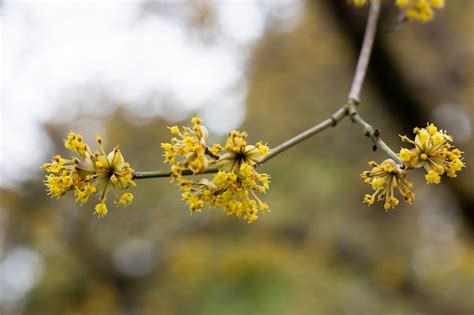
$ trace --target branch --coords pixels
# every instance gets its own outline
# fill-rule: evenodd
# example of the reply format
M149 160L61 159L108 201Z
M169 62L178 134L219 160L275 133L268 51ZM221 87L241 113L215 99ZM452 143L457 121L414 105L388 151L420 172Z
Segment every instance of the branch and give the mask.
M336 111L333 115L314 126L299 134L274 148L270 150L270 151L261 162L262 164L285 151L295 145L313 136L330 127L334 127L340 121L349 114L348 106L344 105ZM133 173L134 179L155 178L170 177L172 173L169 171L152 171L140 172L138 171ZM206 169L206 171L199 174L214 173L219 172L216 167ZM189 170L184 170L181 175L193 175L193 172Z
M133 178L136 179L157 178L171 177L172 173L171 171L137 171L133 172ZM214 167L206 169L203 173L199 173L202 174L213 173L217 173L218 169ZM195 174L190 170L183 170L182 173L183 176L187 176Z
M360 92L366 76L368 65L370 60L377 27L378 18L380 14L381 2L376 0L371 1L369 16L364 35L363 41L349 95L348 100L348 114L350 115L352 122L359 124L364 129L364 135L370 138L374 144L374 149L379 147L389 155L394 160L399 163L401 162L397 154L381 139L379 130L374 128L362 118L357 111L356 106L360 101Z
M323 121L290 139L274 148L270 152L263 160L262 163L267 161L288 149L297 144L313 136L330 127L336 126L338 122L348 115L348 109L347 105L340 107L333 115Z
M350 104L348 109L349 115L351 118L352 122L356 123L362 127L364 131L364 135L372 140L374 144L374 151L378 147L388 154L393 160L400 164L402 163L400 159L396 153L380 138L380 133L378 129L373 128L373 126L366 122L359 114L356 109L354 104Z
M381 2L376 0L371 2L370 10L362 45L356 68L356 70L349 95L349 103L353 103L358 104L360 101L360 93L362 85L363 85L369 62L375 37L377 25L378 18L380 14Z
M400 163L399 159L395 152L379 137L379 131L373 127L360 117L356 109L355 105L359 103L361 87L363 85L375 37L376 29L381 6L380 1L375 0L371 2L370 10L361 50L358 60L356 70L349 95L348 103L339 108L333 115L310 128L293 137L274 148L270 150L269 154L260 162L262 164L297 144L317 134L330 127L333 127L346 116L350 116L352 121L360 125L364 130L364 134L372 140L375 146L379 147L388 154L391 158ZM154 178L171 177L171 171L158 171L138 172L133 173L134 179ZM216 167L206 169L202 174L219 172ZM181 175L193 175L192 171L188 170L184 170Z

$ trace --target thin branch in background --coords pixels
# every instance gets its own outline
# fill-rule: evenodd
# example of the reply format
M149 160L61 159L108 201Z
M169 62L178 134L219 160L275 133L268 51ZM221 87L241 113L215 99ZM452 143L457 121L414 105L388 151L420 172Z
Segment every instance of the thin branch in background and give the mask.
M381 2L376 0L371 2L369 15L364 36L361 50L359 56L353 81L351 87L349 95L349 103L353 103L358 104L360 101L360 92L365 79L366 74L368 66L371 56L372 49L375 37L379 15L380 16Z
M388 154L394 160L399 163L401 162L397 154L381 139L379 130L374 128L361 117L356 108L360 101L360 94L366 75L368 66L371 56L377 28L377 24L380 13L381 5L381 1L373 0L371 3L369 15L365 31L362 45L357 64L348 99L348 114L350 115L352 122L359 124L364 129L364 135L370 138L374 144L374 150L378 148L378 147Z

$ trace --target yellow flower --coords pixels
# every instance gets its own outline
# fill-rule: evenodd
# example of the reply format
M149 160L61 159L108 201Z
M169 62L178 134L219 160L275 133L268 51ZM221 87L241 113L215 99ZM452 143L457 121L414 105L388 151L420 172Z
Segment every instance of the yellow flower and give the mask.
M356 6L362 6L366 4L367 2L367 0L352 0L352 3Z
M440 174L432 170L430 170L425 176L425 178L428 184L439 184L441 179Z
M95 207L95 213L99 216L97 217L102 217L108 214L108 209L105 203L106 202L100 202L102 203L98 203Z
M229 215L233 215L243 219L250 223L258 219L258 211L269 211L268 205L259 199L256 193L265 192L269 187L269 175L262 173L257 173L255 169L248 163L242 163L238 172L236 169L234 172L220 171L210 180L206 179L202 179L195 181L184 179L180 179L179 184L180 189L183 190L182 197L186 201L191 212L199 212L207 205L213 208L221 208Z
M72 132L70 132L67 138L64 143L66 149L68 149L74 151L80 156L84 159L88 147L83 141L82 137L80 134L76 134Z
M132 193L126 192L128 193L124 193L114 202L117 204L123 205L127 205L131 203L132 202L134 197Z
M96 187L92 185L89 183L87 183L81 188L78 187L75 191L76 201L79 202L83 204L87 203L90 196L96 192Z
M443 8L445 5L445 0L431 0L431 3L434 8Z
M210 150L212 154L216 155L220 154L223 149L220 144L213 144L213 145Z
M95 213L101 216L106 215L108 211L105 203L107 198L107 193L112 189L124 190L137 185L133 180L133 170L128 163L126 163L118 147L108 154L105 153L101 137L96 138L100 150L92 152L88 145L83 142L81 135L70 132L64 143L65 147L79 155L79 158L73 157L70 159L65 159L58 155L54 156L51 162L43 164L43 169L50 174L46 176L45 183L48 193L52 197L59 198L70 191L74 191L76 201L82 204L87 203L90 196L97 192L100 193L100 202L95 208ZM123 202L128 201L127 203L131 202L133 196L127 192L128 200L124 196Z
M195 117L192 119L193 129L186 127L180 128L176 126L169 127L170 133L177 136L172 138L170 143L162 143L161 146L164 150L165 163L178 166L176 174L173 170L173 175L172 179L178 179L181 175L181 171L185 169L189 169L195 174L204 172L207 168L209 164L206 154L208 136L208 132L206 127L202 125L202 121L199 117Z
M396 0L395 3L396 6L400 8L402 8L406 7L410 4L410 0Z
M428 184L436 184L440 183L440 176L446 174L450 177L457 177L456 173L466 166L462 160L462 152L458 149L453 147L451 143L453 140L451 136L447 135L445 131L439 129L433 124L428 124L426 128L415 128L414 132L416 136L413 141L406 136L401 136L402 141L414 145L412 149L402 148L399 153L400 159L408 168L419 168L423 167L427 173L425 177Z
M227 139L225 146L222 151L222 153L217 162L217 167L222 170L229 172L235 172L239 173L241 165L248 163L252 168L260 164L263 159L269 152L269 147L259 142L255 145L247 145L246 139L247 135L245 132L232 131Z
M412 20L424 23L430 20L434 17L434 9L439 9L443 8L445 4L445 0L395 0L395 6L401 9L405 10L405 16L407 20ZM367 0L349 0L349 2L356 6L364 6L367 2Z
M216 186L212 184L209 180L204 178L196 181L181 179L179 185L180 189L183 190L182 196L188 205L189 209L192 213L196 212L200 212L205 205L205 202L211 202Z
M444 0L396 0L395 3L396 6L401 9L406 9L406 13L405 15L408 20L413 20L424 23L430 20L434 17L434 9L440 9L444 7Z
M58 199L64 195L67 191L67 188L62 185L62 180L60 176L56 176L52 174L51 174L47 176L45 181L44 181L47 187L48 191L48 195L49 195Z
M192 121L194 129L173 127L170 128L171 133L177 135L181 139L173 138L171 143L162 143L162 147L165 151L165 162L171 164L172 178L182 192L182 198L187 204L191 213L202 211L203 207L221 208L229 215L240 217L250 223L257 219L259 211L269 211L268 205L258 198L257 193L266 191L269 187L269 174L258 173L255 169L269 152L269 147L258 141L255 145L248 145L246 141L246 132L232 131L229 135L224 146L217 144L207 147L208 134L199 117L194 117ZM220 170L212 179L202 178L196 180L184 179L182 175L183 171L190 170L195 174L203 172L208 165L214 165Z
M373 204L377 196L377 200L385 200L384 208L387 210L398 205L399 201L394 195L394 189L397 188L400 193L410 205L413 201L416 195L411 191L413 188L413 184L409 182L405 179L406 173L401 166L391 159L387 159L380 165L373 161L369 162L369 164L372 168L372 170L363 172L361 176L367 184L371 184L372 189L376 191L372 194L366 194L364 198L363 202L368 204L369 206Z

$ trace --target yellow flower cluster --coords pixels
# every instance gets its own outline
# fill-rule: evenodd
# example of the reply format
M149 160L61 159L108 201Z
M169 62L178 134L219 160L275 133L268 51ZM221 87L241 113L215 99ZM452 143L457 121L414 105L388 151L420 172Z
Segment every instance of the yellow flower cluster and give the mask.
M443 8L445 4L445 0L395 0L395 5L399 8L405 10L405 17L409 20L413 20L424 23L430 20L434 17L434 9L439 9ZM351 0L351 3L357 6L362 6L366 4L368 0Z
M409 20L413 20L424 23L430 20L434 17L434 9L439 9L443 8L445 4L445 0L396 0L395 4L398 8L406 10L406 18Z
M193 129L185 127L181 129L175 126L169 128L171 133L178 136L171 139L171 143L161 143L164 151L165 162L171 165L172 179L182 191L182 196L192 213L201 211L207 205L213 208L222 208L227 214L239 217L250 223L258 219L258 211L268 211L268 205L260 200L256 193L265 193L269 187L269 175L264 173L258 173L255 168L269 152L269 147L259 142L254 145L248 145L246 141L247 134L245 132L231 131L223 148L219 143L208 148L206 143L208 136L207 129L203 126L200 118L195 117L192 119ZM211 179L204 178L193 180L183 178L182 172L189 169L193 174L203 173L210 165L217 167L218 173Z
M206 156L208 133L207 128L202 125L202 120L198 117L192 118L193 128L185 127L181 129L176 126L169 127L170 133L176 136L171 139L171 143L162 143L161 146L165 151L165 162L172 166L173 178L176 179L181 176L181 172L186 169L192 170L193 174L201 173L207 169L208 165L208 160Z
M397 188L406 201L411 204L415 196L411 190L413 189L413 184L409 182L405 179L406 173L401 166L391 159L387 159L380 165L373 161L369 162L369 164L372 168L372 170L363 172L361 175L365 182L371 184L373 190L376 190L372 195L366 194L363 202L372 205L376 199L380 201L385 200L384 208L387 210L398 205L399 201L394 195L394 189Z
M367 0L351 0L351 3L356 6L364 6L367 2Z
M406 136L401 136L401 141L415 145L412 149L402 148L399 155L402 162L409 168L419 168L423 167L427 173L425 177L428 184L436 184L440 183L441 175L445 174L450 177L457 177L456 173L466 166L462 160L462 152L458 149L453 147L451 143L453 140L451 136L447 135L445 131L439 129L433 124L428 124L427 128L414 128L415 139L411 140Z
M400 161L404 164L398 164L390 158L379 165L374 162L369 162L369 166L373 167L371 171L365 171L361 175L365 182L371 184L375 192L373 195L366 194L363 202L372 205L378 196L377 200L385 200L385 209L393 208L400 202L393 195L394 188L398 188L401 194L407 202L411 204L415 196L412 191L413 185L405 179L407 170L418 168L424 168L426 171L425 179L428 184L436 184L440 183L441 175L445 174L450 177L457 177L456 173L466 166L462 160L462 152L458 149L453 147L451 143L453 140L451 136L447 135L445 131L439 129L433 124L428 123L426 128L414 128L415 140L411 140L406 136L401 136L402 141L414 145L412 149L401 148L399 155Z
M71 132L68 136L64 143L65 148L76 153L79 157L73 157L70 159L65 159L58 155L54 156L50 163L44 163L42 167L45 171L49 173L44 181L50 196L58 199L63 196L69 191L74 191L75 197L77 202L84 204L88 202L90 196L96 193L100 194L100 201L95 207L95 213L100 217L104 216L109 212L106 203L108 191L113 188L121 190L137 186L133 180L133 170L128 163L126 163L118 147L108 154L105 153L101 138L97 137L99 149L94 152L92 152L88 145L84 143L81 135ZM133 196L131 193L127 192L116 198L115 204L126 205L132 202Z

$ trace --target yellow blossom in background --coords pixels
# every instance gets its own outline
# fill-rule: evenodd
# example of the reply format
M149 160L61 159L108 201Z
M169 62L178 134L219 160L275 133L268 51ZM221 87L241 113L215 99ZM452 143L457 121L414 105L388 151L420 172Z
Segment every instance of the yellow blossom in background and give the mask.
M366 4L367 2L367 0L351 0L350 2L356 6L362 6Z
M246 132L232 131L229 135L224 146L217 144L208 147L206 142L208 138L207 129L203 126L200 118L194 117L192 121L194 129L186 128L170 127L170 132L180 137L171 139L171 143L162 143L162 147L165 151L165 162L171 165L172 178L182 192L182 196L192 213L199 212L206 206L213 208L222 208L227 214L236 216L250 222L257 220L259 211L268 211L268 205L259 199L256 193L265 193L269 187L269 174L259 173L255 169L269 152L269 147L258 141L255 145L248 145L246 141ZM217 167L218 173L210 179L205 178L195 179L186 179L182 177L182 172L186 170L195 174L204 172L207 167L212 165Z
M443 8L445 4L445 0L396 0L395 3L396 6L401 9L406 10L405 15L407 20L413 20L424 23L430 20L434 17L434 9L439 9Z
M370 207L376 200L380 201L385 200L384 208L387 210L398 205L399 201L394 195L394 189L397 189L406 201L410 204L412 203L415 197L414 193L411 191L413 188L413 184L409 182L405 179L406 175L406 171L401 168L403 167L391 159L388 159L383 162L380 165L373 161L369 162L369 164L372 168L372 170L363 172L361 176L367 184L371 184L372 189L376 191L372 194L366 194L364 198L363 202L368 204Z
M447 135L445 131L439 129L433 124L428 124L426 128L415 128L414 132L416 136L413 141L406 136L401 136L402 141L413 145L415 147L410 149L402 148L399 154L401 161L409 168L424 168L427 173L425 177L428 184L436 184L440 183L441 175L445 174L450 177L457 177L456 173L466 166L462 160L462 152L450 144L453 140L452 136Z
M430 20L434 17L434 9L442 9L445 5L445 0L394 0L395 6L402 10L405 10L405 18L408 20L413 20L424 23ZM369 1L365 0L349 0L350 3L356 6L364 6ZM375 0L380 1L382 0Z
M70 150L76 153L80 157L73 157L70 159L65 159L58 155L54 156L51 162L43 164L43 169L50 174L46 175L45 184L50 196L56 198L60 198L70 191L74 191L76 202L83 204L87 203L90 196L96 193L100 194L100 201L95 207L95 213L100 217L104 216L109 212L106 204L108 192L113 189L122 190L137 186L133 180L133 170L128 163L126 163L118 147L116 147L108 155L104 150L101 137L96 138L99 148L96 152L92 152L88 145L84 143L81 135L71 132L68 136L64 143L66 149ZM126 193L116 199L116 203L125 205L131 202L133 198L132 193Z

